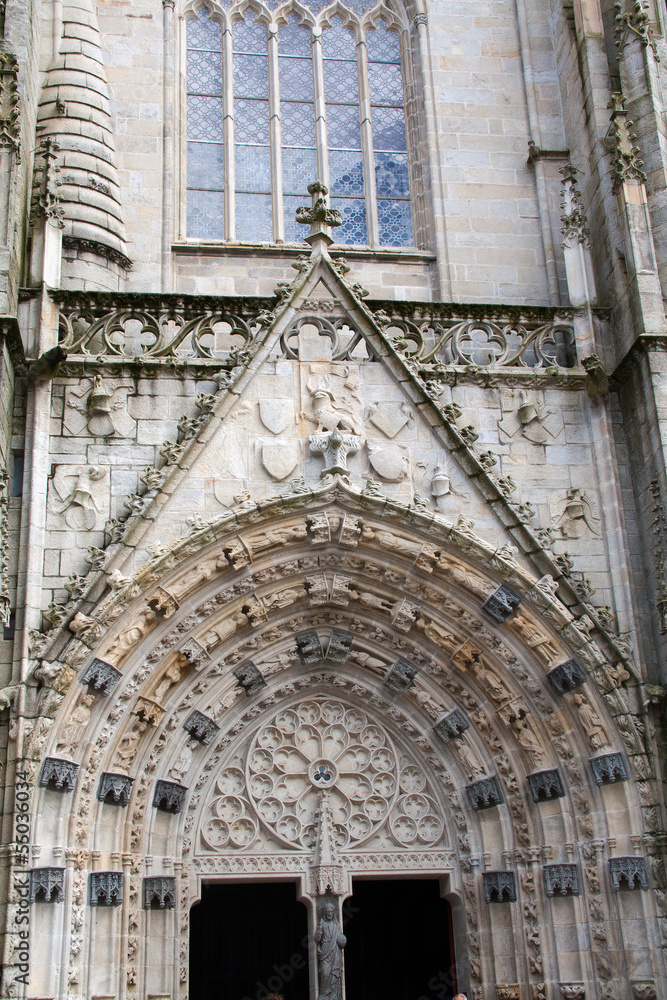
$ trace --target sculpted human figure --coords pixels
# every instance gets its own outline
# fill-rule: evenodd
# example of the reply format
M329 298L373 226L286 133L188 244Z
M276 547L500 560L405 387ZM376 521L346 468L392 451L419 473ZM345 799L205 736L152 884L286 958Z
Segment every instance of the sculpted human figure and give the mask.
M92 706L95 700L94 695L84 695L80 702L74 707L61 731L55 750L67 750L72 753L77 749L85 734L92 712Z
M342 1000L343 955L342 950L347 942L336 916L336 910L334 904L329 902L325 905L323 913L314 936L317 947L317 951L319 978L319 1000Z
M349 593L350 597L364 605L389 613L393 610L394 602L387 600L367 591L358 591L350 589Z

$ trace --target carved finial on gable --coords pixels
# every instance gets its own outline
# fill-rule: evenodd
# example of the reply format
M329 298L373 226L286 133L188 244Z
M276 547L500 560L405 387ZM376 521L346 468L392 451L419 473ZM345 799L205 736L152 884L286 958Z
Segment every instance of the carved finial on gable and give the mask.
M308 185L308 192L312 197L312 207L297 207L296 218L298 223L311 226L311 233L304 240L311 245L313 252L326 252L328 248L334 241L330 233L330 228L339 226L343 223L340 211L329 208L328 199L328 187L318 180Z

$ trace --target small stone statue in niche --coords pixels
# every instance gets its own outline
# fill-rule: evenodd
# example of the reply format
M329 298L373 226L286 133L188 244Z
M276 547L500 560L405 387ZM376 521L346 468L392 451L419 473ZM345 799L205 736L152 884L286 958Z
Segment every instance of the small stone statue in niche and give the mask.
M347 942L337 918L335 905L331 902L327 902L324 907L323 913L314 936L317 947L317 951L319 978L319 1000L342 1000L343 957L342 951Z

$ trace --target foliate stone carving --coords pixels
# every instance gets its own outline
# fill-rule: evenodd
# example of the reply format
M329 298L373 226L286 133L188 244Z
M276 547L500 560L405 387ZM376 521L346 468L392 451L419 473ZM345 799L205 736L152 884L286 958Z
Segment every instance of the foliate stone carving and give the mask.
M157 877L147 877L143 879L143 909L173 909L176 904L176 881L174 876L159 876Z
M407 661L399 658L393 663L384 680L384 684L393 691L400 693L407 691L413 686L418 672L416 667Z
M30 902L62 902L64 898L64 880L65 868L46 867L30 869Z
M501 623L505 622L513 613L521 602L521 598L510 588L503 584L496 589L486 600L482 606L482 610L489 614L496 622Z
M580 895L580 889L579 871L577 864L552 864L543 866L546 894L550 897L556 895L567 896Z
M56 162L60 146L52 136L46 136L41 142L37 152L37 161L34 174L30 218L31 225L35 225L39 218L45 218L50 220L61 228L64 211L61 204L59 192L60 183L58 179L60 168Z
M521 989L519 984L496 984L495 993L496 991L496 1000L521 1000Z
M442 717L433 727L436 734L445 742L458 737L470 727L470 722L464 713L461 709L456 708Z
M584 669L576 658L572 658L567 661L555 667L547 673L547 677L557 693L561 695L571 691L588 680L587 676Z
M616 27L615 31L617 51L619 59L623 58L624 49L628 39L634 37L639 39L643 48L650 48L656 61L660 61L656 41L651 24L651 18L646 0L630 0L629 10L625 10L625 0L619 0L614 4Z
M108 871L104 872L94 872L89 874L89 905L94 906L117 906L121 904L123 899L123 873L116 871Z
M583 983L560 983L559 987L561 995L565 1000L585 1000L585 987Z
M657 1000L657 991L655 982L651 981L632 981L632 990L633 1000Z
M81 682L88 685L89 689L101 694L106 697L112 692L122 675L113 665L99 658L95 658L91 662L84 670L80 677Z
M623 754L619 752L604 754L589 759L590 764L595 782L599 785L628 780L630 776L625 758Z
M649 889L648 875L645 858L636 856L609 858L609 866L612 890L617 891L624 889Z
M207 746L220 728L215 721L203 713L195 709L188 716L183 724L183 729L189 734L191 738Z
M98 800L107 804L123 806L128 806L134 778L124 774L106 772L101 775L97 793Z
M472 808L477 811L499 805L503 803L504 799L500 785L497 777L491 776L476 781L466 786L466 791Z
M186 793L189 789L177 783L161 779L156 782L152 805L159 810L175 814L181 812L184 802Z
M611 128L614 145L613 167L614 173L614 194L624 184L628 183L641 184L646 182L646 174L643 168L644 163L640 156L641 150L634 142L637 137L633 130L633 122L628 116L628 112L625 108L625 97L621 92L612 93L612 98L608 106L612 110L611 119Z
M18 159L20 151L20 111L18 85L18 77L19 67L17 59L11 52L0 53L0 147L8 148L14 152Z
M296 222L305 225L311 225L311 237L322 236L330 243L332 240L328 228L342 225L342 219L341 214L338 210L330 208L328 202L328 187L318 180L309 184L307 189L312 198L312 205L308 207L298 207L296 211Z
M339 662L346 662L354 640L354 636L346 632L337 629L333 629L328 644L325 658Z
M321 455L324 461L324 467L320 473L321 477L334 474L348 475L347 456L358 452L361 446L361 438L355 435L342 433L337 427L332 431L327 433L310 435L309 440L309 446L312 453L316 455Z
M41 771L39 781L40 786L63 792L72 791L75 786L79 768L79 764L64 759L47 757L44 762Z
M509 902L516 901L517 894L515 873L510 871L491 871L482 873L484 893L486 903L497 902Z
M204 648L194 639L189 639L179 647L178 652L183 656L191 663L195 670L201 669L206 663L210 661L210 657Z
M319 662L323 657L323 652L319 634L314 630L309 630L296 635L295 639L296 645L300 660L304 666Z
M250 660L246 660L232 671L237 680L238 684L249 698L258 692L267 685L263 675L257 666Z
M580 191L577 186L577 175L579 171L569 162L564 166L559 168L559 172L562 176L561 209L564 213L561 217L562 227L561 232L564 238L563 247L577 244L588 244L588 237L590 233L587 227L587 220Z
M555 798L564 797L565 792L559 770L556 768L554 769L539 771L528 775L527 778L534 802L547 801Z

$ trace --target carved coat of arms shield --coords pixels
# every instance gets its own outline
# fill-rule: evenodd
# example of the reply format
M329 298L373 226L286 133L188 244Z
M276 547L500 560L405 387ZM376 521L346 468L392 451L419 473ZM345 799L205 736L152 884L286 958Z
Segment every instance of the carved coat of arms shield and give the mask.
M275 440L263 444L261 450L261 459L263 467L274 479L281 481L287 478L294 469L300 458L299 446L296 442Z
M259 412L260 418L264 426L275 435L279 434L285 431L289 427L293 420L293 404L291 400L287 399L264 399L259 401Z

